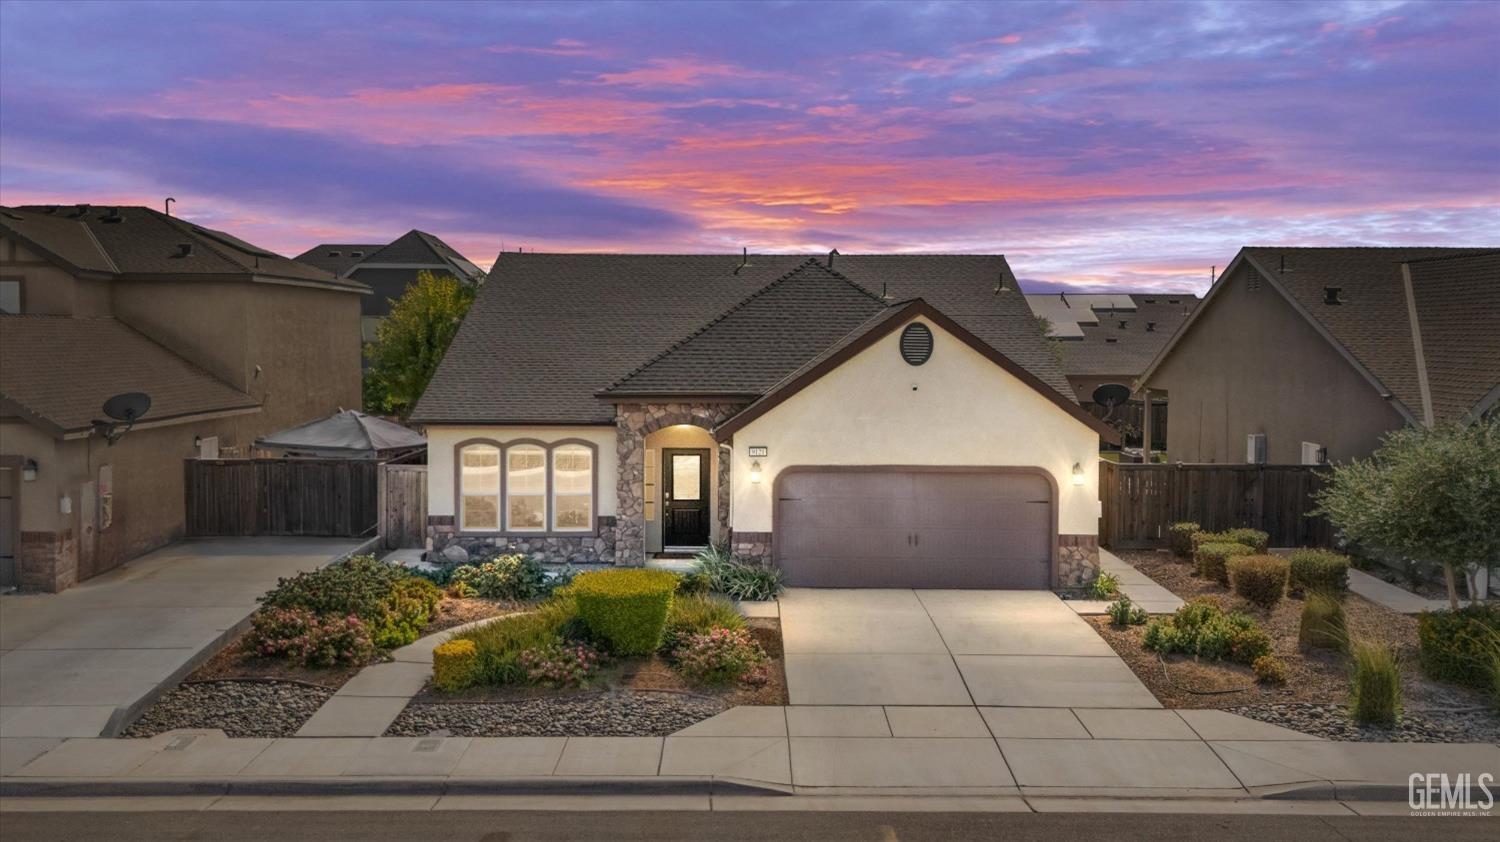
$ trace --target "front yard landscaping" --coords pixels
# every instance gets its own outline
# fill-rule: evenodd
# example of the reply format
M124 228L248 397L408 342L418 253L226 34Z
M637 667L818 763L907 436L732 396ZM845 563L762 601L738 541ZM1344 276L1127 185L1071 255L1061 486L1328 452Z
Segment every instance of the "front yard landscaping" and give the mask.
M1205 541L1198 548L1211 547L1199 563L1159 551L1121 551L1118 556L1189 603L1176 618L1159 617L1144 625L1117 625L1107 616L1089 618L1098 631L1160 701L1169 708L1219 708L1330 739L1410 741L1490 742L1500 739L1500 721L1493 700L1477 682L1479 666L1467 661L1456 671L1472 673L1468 686L1435 679L1422 669L1417 618L1395 612L1350 593L1339 593L1343 632L1323 632L1329 640L1319 646L1317 610L1321 595L1341 584L1336 567L1305 556L1284 567L1288 586L1284 596L1279 585L1266 586L1263 571L1276 565L1250 547L1226 552L1217 542ZM1349 639L1387 648L1396 655L1404 710L1394 726L1358 725L1350 717L1351 660L1345 649ZM1219 613L1207 643L1173 645L1185 618L1191 626L1194 614L1212 614ZM1265 653L1281 663L1269 680L1258 680L1254 663ZM1314 639L1303 642L1303 613L1309 602L1315 603L1309 622Z

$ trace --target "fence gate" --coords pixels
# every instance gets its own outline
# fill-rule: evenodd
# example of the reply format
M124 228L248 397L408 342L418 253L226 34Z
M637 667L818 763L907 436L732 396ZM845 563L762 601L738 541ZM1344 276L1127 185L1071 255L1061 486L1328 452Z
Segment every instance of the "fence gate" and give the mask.
M427 465L387 464L382 466L380 477L379 532L387 549L424 547L426 538L427 506Z
M1105 546L1124 549L1164 546L1167 540L1166 527L1173 522L1192 521L1211 531L1246 526L1266 531L1273 547L1332 546L1335 531L1325 518L1308 514L1317 507L1313 496L1325 484L1329 469L1319 466L1232 464L1118 464L1102 460L1100 467L1100 540Z

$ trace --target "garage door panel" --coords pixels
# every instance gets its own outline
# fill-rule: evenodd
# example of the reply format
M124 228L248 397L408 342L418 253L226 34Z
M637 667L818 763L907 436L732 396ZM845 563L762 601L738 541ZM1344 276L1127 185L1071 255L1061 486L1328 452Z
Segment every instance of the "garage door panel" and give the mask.
M774 542L776 557L791 585L818 587L1049 588L1054 534L1052 487L1045 477L1025 470L877 469L807 469L785 475L779 483Z

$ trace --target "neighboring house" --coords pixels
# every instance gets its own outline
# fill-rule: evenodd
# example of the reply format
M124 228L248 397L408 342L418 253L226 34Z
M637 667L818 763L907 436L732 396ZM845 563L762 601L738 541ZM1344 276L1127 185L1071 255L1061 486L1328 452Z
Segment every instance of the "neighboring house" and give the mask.
M842 256L802 256L502 254L411 419L425 428L429 443L429 537L434 548L496 544L558 560L635 564L656 553L686 552L716 541L742 557L775 562L798 585L1046 588L1082 585L1097 571L1097 453L1100 439L1114 434L1079 406L1001 256Z
M1046 320L1049 338L1055 341L1063 370L1081 404L1099 417L1122 421L1135 431L1126 436L1127 444L1138 445L1144 426L1144 405L1138 398L1111 409L1092 400L1099 386L1116 385L1129 390L1199 302L1197 296L1186 293L1133 294L1117 293L1057 294L1026 294L1026 301L1036 315ZM1154 449L1164 449L1166 439L1165 421L1167 414L1164 400L1153 402L1152 432Z
M1384 433L1406 426L1469 421L1494 411L1500 387L1500 250L1441 248L1309 248L1245 247L1239 253L1194 312L1139 379L1137 386L1168 397L1171 409L1167 449L1172 461L1293 464L1348 461L1372 453Z
M0 575L5 583L57 591L182 536L184 527L184 457L247 454L255 437L359 404L358 311L366 288L215 231L142 207L0 207L0 418ZM96 421L107 420L101 406L115 394L144 391L151 399L150 410L124 437L109 445Z
M297 256L296 260L329 272L340 278L353 280L370 287L373 293L362 300L362 342L375 341L375 328L390 311L391 301L399 298L422 271L451 276L476 286L484 283L485 273L436 236L413 229L389 244L321 244Z

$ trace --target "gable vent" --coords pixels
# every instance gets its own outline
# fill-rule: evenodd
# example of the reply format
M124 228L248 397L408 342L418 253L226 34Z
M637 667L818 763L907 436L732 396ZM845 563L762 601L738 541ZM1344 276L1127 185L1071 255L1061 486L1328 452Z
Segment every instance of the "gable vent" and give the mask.
M900 348L902 357L909 365L919 366L925 363L931 356L933 345L933 337L931 331L924 323L912 323L903 329L900 339Z

